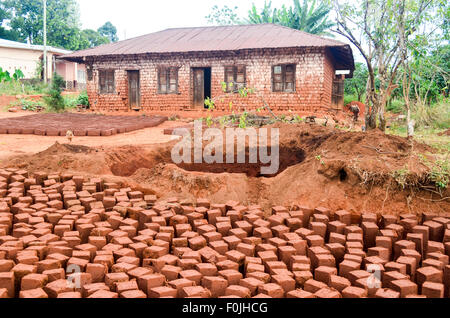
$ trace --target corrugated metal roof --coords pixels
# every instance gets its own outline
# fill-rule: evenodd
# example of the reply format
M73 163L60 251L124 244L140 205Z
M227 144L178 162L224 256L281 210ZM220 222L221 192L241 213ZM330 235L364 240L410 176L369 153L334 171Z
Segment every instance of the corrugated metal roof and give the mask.
M88 57L114 55L124 55L154 53L178 53L212 51L233 51L251 49L274 48L311 47L339 47L348 45L338 41L321 37L297 30L273 24L261 24L257 25L247 25L212 27L182 28L170 29L126 40L72 53L64 56L65 59L74 59Z
M45 46L41 45L35 45L19 42L2 39L0 39L0 47L19 49L31 50L36 51L43 51ZM51 46L47 46L47 51L51 53L65 54L69 54L73 51L53 47Z

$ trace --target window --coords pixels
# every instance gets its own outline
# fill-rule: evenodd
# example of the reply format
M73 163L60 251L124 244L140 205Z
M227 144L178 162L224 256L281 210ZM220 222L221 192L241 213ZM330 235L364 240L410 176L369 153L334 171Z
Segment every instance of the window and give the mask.
M163 68L159 68L158 77L158 93L161 94L177 94L178 92L178 68L176 67L161 67Z
M99 89L101 94L111 94L115 92L115 87L114 70L100 70L99 73Z
M246 67L244 66L226 66L225 69L225 78L226 88L227 92L233 92L243 88L246 86Z
M295 84L295 77L296 65L292 64L282 65L273 66L272 71L272 88L273 92L295 92L296 89Z

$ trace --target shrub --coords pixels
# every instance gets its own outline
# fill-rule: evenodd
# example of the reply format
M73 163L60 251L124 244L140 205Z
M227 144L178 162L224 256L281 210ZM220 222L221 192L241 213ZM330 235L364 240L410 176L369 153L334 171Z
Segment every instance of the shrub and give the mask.
M85 89L84 91L82 91L78 97L77 102L78 105L82 105L86 107L89 107L89 101L88 97L87 92Z
M48 91L46 96L44 96L44 100L47 105L49 110L59 112L64 111L66 104L65 106L65 101L62 95L62 88L63 88L65 84L64 79L60 76L58 74L54 73L51 85Z

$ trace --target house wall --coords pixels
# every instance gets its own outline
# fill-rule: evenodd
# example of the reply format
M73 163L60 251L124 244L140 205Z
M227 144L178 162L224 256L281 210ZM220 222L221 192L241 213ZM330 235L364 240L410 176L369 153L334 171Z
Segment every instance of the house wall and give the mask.
M232 101L234 109L252 110L263 107L261 95L274 111L295 111L316 112L326 110L331 106L331 90L334 68L324 48L312 48L308 49L289 49L246 51L238 53L228 52L214 53L168 54L164 56L135 56L103 57L99 59L86 61L92 66L92 78L88 79L87 88L91 106L94 110L117 111L129 111L127 70L140 70L141 106L143 111L180 111L194 109L192 105L193 97L193 80L192 67L212 67L212 97L216 99L216 110L228 111ZM224 67L228 65L246 65L247 87L255 89L256 93L243 98L236 94L217 98L224 95L221 84L224 80ZM279 64L296 64L296 92L288 93L272 92L272 66ZM179 67L178 81L179 85L179 94L162 95L157 93L157 69L161 66L175 66ZM99 69L115 69L115 84L116 90L114 94L99 94Z

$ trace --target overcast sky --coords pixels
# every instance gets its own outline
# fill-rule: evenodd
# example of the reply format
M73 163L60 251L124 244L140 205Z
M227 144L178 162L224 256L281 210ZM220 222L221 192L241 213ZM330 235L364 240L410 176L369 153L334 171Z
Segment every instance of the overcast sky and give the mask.
M232 8L239 7L237 12L239 17L246 17L254 2L258 8L263 8L265 0L76 0L79 2L82 25L83 28L90 29L97 29L106 22L109 21L117 27L119 39L121 40L163 30L168 28L206 26L209 25L206 16L210 14L214 5L222 6L227 5ZM273 7L280 7L284 4L288 6L292 6L292 0L272 0ZM356 48L352 46L356 60L362 61L362 58ZM349 43L344 37L336 36L336 39L346 43Z
M107 21L111 21L118 29L118 35L120 39L128 38L142 35L170 28L181 27L204 26L208 25L206 17L211 11L211 8L216 4L220 6L227 5L231 7L238 6L240 16L246 16L248 11L254 2L258 7L263 7L265 0L150 0L78 0L80 7L82 24L84 28L96 29ZM272 0L273 7L281 7L282 4L292 5L292 0Z

